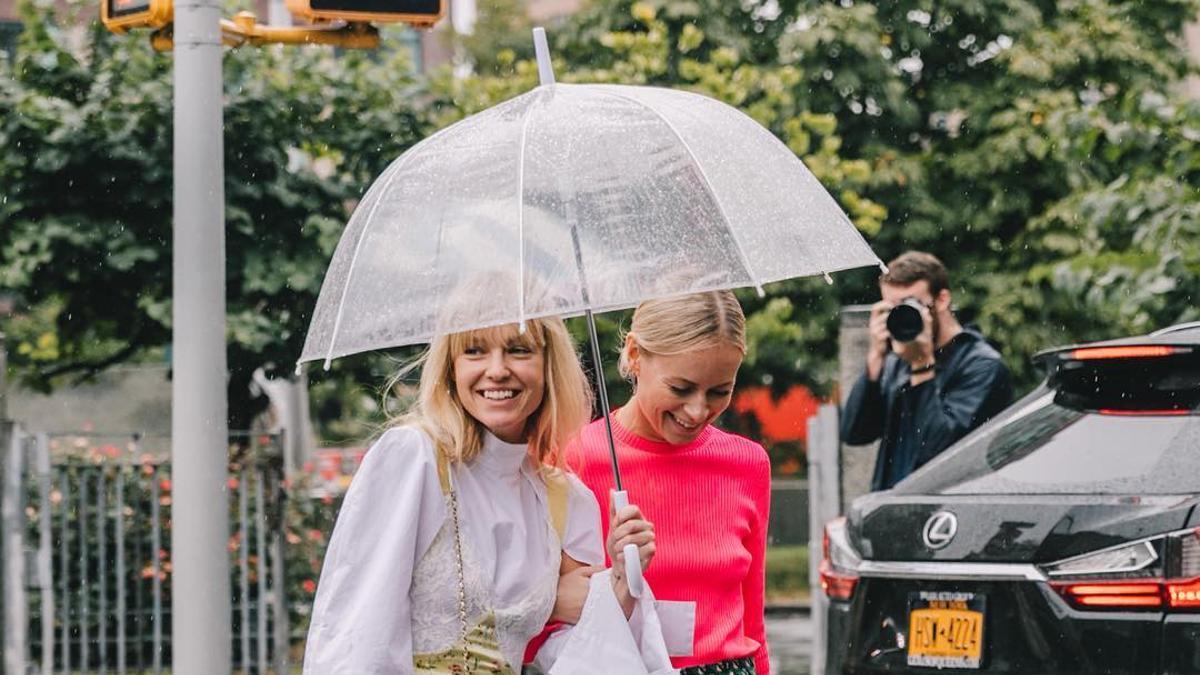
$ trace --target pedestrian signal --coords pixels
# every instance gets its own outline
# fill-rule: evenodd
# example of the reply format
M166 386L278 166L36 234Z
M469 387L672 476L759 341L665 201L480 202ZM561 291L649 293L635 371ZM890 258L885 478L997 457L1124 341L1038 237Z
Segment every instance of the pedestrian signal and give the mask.
M173 0L101 0L101 14L102 22L109 31L119 34L125 33L129 28L161 28L170 24L173 19Z
M405 23L420 27L428 27L436 23L445 14L445 0L286 0L286 6L291 13L310 21L337 20L377 23Z

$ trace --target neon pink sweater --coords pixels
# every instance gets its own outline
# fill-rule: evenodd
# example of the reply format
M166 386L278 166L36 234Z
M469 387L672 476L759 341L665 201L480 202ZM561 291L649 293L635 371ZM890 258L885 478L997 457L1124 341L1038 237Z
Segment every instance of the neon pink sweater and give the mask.
M613 415L613 429L623 482L631 503L638 505L656 531L656 554L645 576L659 600L694 601L697 605L693 656L672 658L673 666L681 668L753 655L758 675L770 675L764 620L765 551L770 498L770 462L762 445L708 425L692 443L680 446L645 440L620 425ZM567 463L595 494L600 504L605 537L609 526L609 493L614 484L603 418L584 428L579 440L567 448Z

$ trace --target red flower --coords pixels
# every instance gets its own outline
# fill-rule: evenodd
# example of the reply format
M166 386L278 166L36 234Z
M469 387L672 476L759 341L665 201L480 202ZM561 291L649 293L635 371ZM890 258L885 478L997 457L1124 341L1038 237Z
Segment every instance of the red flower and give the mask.
M307 593L311 594L315 593L316 587L316 582L311 579L307 579L302 582L302 587Z

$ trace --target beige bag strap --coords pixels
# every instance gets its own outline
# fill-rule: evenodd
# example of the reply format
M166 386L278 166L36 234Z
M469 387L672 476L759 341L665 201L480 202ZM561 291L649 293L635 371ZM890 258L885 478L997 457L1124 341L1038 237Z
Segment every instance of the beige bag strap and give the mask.
M568 506L569 484L568 480L561 470L548 467L544 467L542 473L547 489L547 497L549 513L552 525L562 543L565 534Z
M544 466L542 474L546 486L549 515L553 527L561 542L565 534L568 506L569 484L568 480L561 470ZM451 491L450 478L450 460L441 450L435 450L437 469L441 489L444 495L449 495Z
M450 476L450 459L439 449L435 448L435 452L438 476L443 495L449 495L451 491Z

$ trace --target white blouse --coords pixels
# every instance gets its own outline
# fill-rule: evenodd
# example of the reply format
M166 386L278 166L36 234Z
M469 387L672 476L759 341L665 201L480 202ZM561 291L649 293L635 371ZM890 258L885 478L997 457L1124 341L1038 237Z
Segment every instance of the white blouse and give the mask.
M304 664L304 673L413 673L413 653L428 653L448 648L461 634L458 610L458 574L451 551L452 527L445 527L450 514L438 479L433 443L423 432L410 426L389 430L367 454L348 491L327 551L313 610ZM483 611L494 611L501 650L514 670L519 671L525 643L540 631L552 608L560 560L558 536L549 522L545 485L524 444L508 444L487 433L478 459L450 465L463 541L464 574L471 617ZM575 476L569 476L568 512L560 549L583 564L598 565L604 561L598 506L592 494ZM578 628L566 631L538 661L545 670L572 672L552 666L556 657L581 651L562 648L568 634L593 632L591 641L605 642L613 629L626 633L620 637L653 648L662 641L656 619L634 622L638 635L631 636L628 623L596 618L616 605L589 599L594 609ZM611 587L593 583L591 596L601 587L611 596ZM653 614L653 603L635 615ZM659 633L642 639L647 628ZM652 666L645 672L668 672Z

